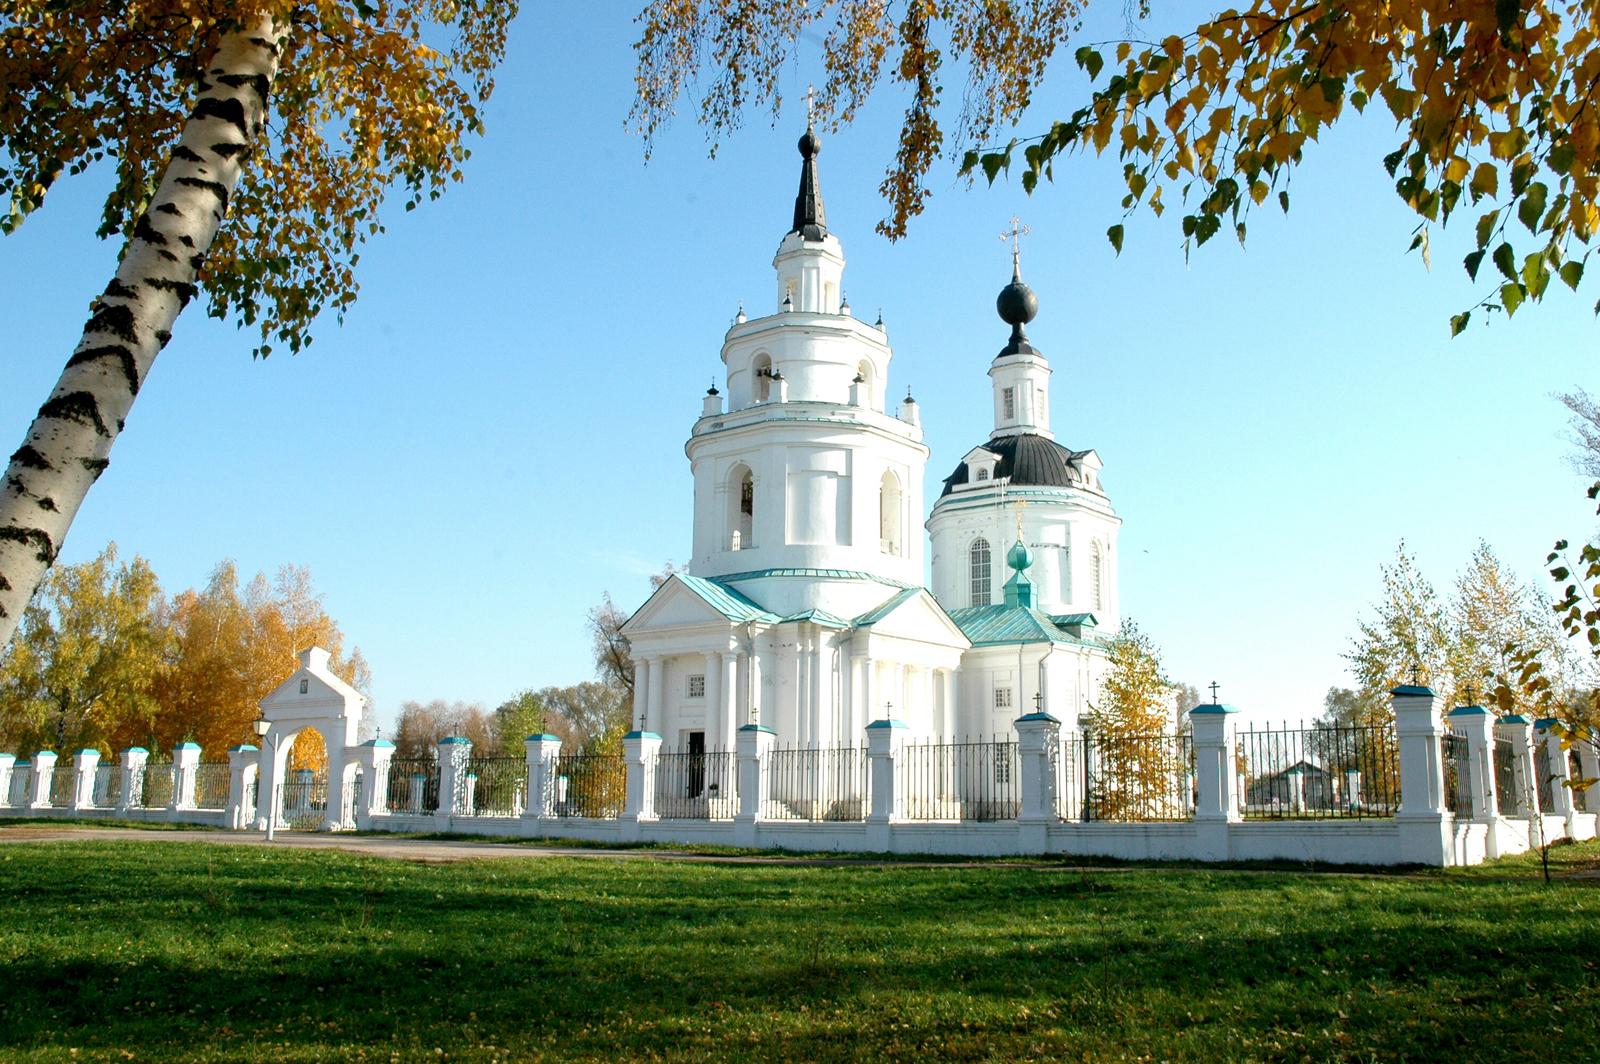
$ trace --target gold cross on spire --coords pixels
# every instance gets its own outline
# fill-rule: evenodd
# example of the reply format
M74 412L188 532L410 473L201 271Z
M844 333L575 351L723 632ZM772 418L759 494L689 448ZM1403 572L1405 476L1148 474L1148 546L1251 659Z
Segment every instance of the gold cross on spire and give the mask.
M1031 233L1031 227L1023 224L1019 217L1014 216L1010 219L1011 225L1010 230L1001 233L1000 238L1003 242L1009 239L1012 243L1012 251L1014 268L1018 265L1020 250L1020 238Z
M807 115L808 129L812 127L814 120L814 113L815 93L814 86L808 84L808 88L806 93L803 97L807 106Z

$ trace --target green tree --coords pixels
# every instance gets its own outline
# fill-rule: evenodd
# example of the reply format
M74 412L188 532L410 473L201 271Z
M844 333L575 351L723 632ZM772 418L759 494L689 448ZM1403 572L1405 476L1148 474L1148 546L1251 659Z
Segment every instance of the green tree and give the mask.
M477 107L488 97L516 0L144 0L140 2L0 0L0 226L9 233L40 205L58 177L110 159L117 176L98 231L125 240L115 277L94 301L80 342L9 465L0 499L0 647L8 642L29 599L55 559L81 502L103 470L158 353L170 339L176 318L193 297L205 295L208 314L261 328L256 353L265 357L276 341L295 351L310 342L310 324L325 307L342 314L356 298L354 271L362 242L382 229L378 212L391 188L403 188L408 210L461 178L465 135L481 128Z
M1454 707L1460 659L1459 644L1446 606L1440 599L1432 584L1423 576L1401 542L1394 564L1382 567L1383 596L1375 606L1375 616L1359 621L1359 631L1345 657L1366 699L1377 697L1414 679L1430 684L1440 696L1441 707Z
M142 557L121 563L114 543L92 561L55 569L25 612L17 637L0 664L0 742L21 753L49 747L64 755L82 747L108 748L108 737L120 732L149 732L161 709L149 689L167 663L171 642L161 590L154 572Z
M1099 685L1097 701L1091 703L1089 715L1097 777L1094 796L1101 818L1166 816L1186 798L1179 790L1185 771L1178 744L1172 740L1177 688L1164 674L1157 646L1131 619L1126 619L1107 648L1108 666Z
M1079 47L1072 55L1094 85L1104 70L1107 79L1062 120L1034 122L1031 136L1007 137L1027 111L1054 55L1078 29L1086 0L1019 0L1013 3L934 3L929 0L866 0L805 6L774 0L652 0L639 17L636 125L647 139L671 117L686 85L699 83L698 117L716 139L739 126L746 106L781 105L782 74L804 35L823 35L820 116L833 129L852 120L885 75L909 96L895 157L881 188L890 209L879 230L897 239L930 196L925 180L941 154L959 161L960 174L993 180L1017 167L1028 193L1053 176L1056 158L1075 151L1116 152L1126 187L1122 212L1177 210L1185 255L1224 231L1244 242L1251 208L1271 201L1287 212L1290 180L1324 130L1352 112L1385 109L1398 128L1383 164L1416 219L1413 242L1427 262L1430 231L1475 206L1474 243L1462 266L1482 286L1482 299L1450 320L1458 334L1478 308L1508 314L1542 297L1554 277L1577 289L1599 219L1600 132L1591 108L1600 66L1600 41L1590 0L1258 0L1191 25L1135 29L1152 11L1146 0L1125 6L1129 39ZM943 79L952 68L968 78L954 120L942 105ZM1119 252L1125 227L1119 221L1106 234Z

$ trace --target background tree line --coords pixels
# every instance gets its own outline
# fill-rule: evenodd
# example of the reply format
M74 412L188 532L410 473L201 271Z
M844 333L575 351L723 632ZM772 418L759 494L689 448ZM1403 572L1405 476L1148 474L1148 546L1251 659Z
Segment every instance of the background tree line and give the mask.
M46 748L65 753L88 747L108 752L136 745L162 752L183 741L198 742L213 758L232 745L255 741L251 723L259 714L257 702L298 668L297 653L315 644L331 651L331 670L364 694L370 693L371 675L359 648L345 652L343 632L326 610L306 568L285 564L271 581L259 573L241 588L236 564L231 559L217 563L204 587L166 597L150 564L139 556L124 562L113 543L91 562L54 567L28 607L0 665L0 749L26 754Z

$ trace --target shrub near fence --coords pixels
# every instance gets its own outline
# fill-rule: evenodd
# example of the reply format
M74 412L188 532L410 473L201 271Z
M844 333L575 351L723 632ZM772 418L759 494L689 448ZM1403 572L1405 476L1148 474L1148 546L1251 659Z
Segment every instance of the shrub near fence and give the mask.
M898 775L903 764L902 815L907 820L954 820L993 821L1017 818L1021 808L1020 767L1016 742L979 742L911 744L902 745L896 767Z
M766 755L766 793L762 795L761 817L770 820L859 821L865 818L869 802L869 761L867 749L862 746L772 749Z
M613 819L621 815L624 805L627 773L624 759L619 755L577 754L560 756L556 762L554 807L557 817Z
M671 752L659 754L656 769L655 813L659 818L731 819L736 811L736 786L733 779L734 759L727 751Z
M432 814L437 811L439 799L439 766L434 758L393 758L390 762L388 775L387 806L388 812L400 814Z
M1083 819L1088 820L1125 821L1191 820L1194 810L1195 757L1189 735L1154 734L1119 736L1091 733L1082 739L1082 757L1084 780Z
M480 816L520 816L526 806L527 766L525 758L503 757L473 757L468 762L466 772L471 784L458 792L461 814Z
M1399 806L1398 744L1392 728L1384 726L1355 726L1351 727L1252 730L1238 734L1237 757L1241 813L1245 819L1393 817Z

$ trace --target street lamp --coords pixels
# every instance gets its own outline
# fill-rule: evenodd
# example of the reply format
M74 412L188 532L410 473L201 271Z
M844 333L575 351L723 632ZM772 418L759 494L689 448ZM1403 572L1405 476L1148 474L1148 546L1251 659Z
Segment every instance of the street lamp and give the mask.
M275 838L275 825L277 806L276 759L279 737L275 732L272 737L270 765L273 778L273 786L268 797L266 842L273 842ZM272 723L263 716L253 722L254 729L258 737L264 740L272 729ZM259 784L258 780L258 810L260 805Z

